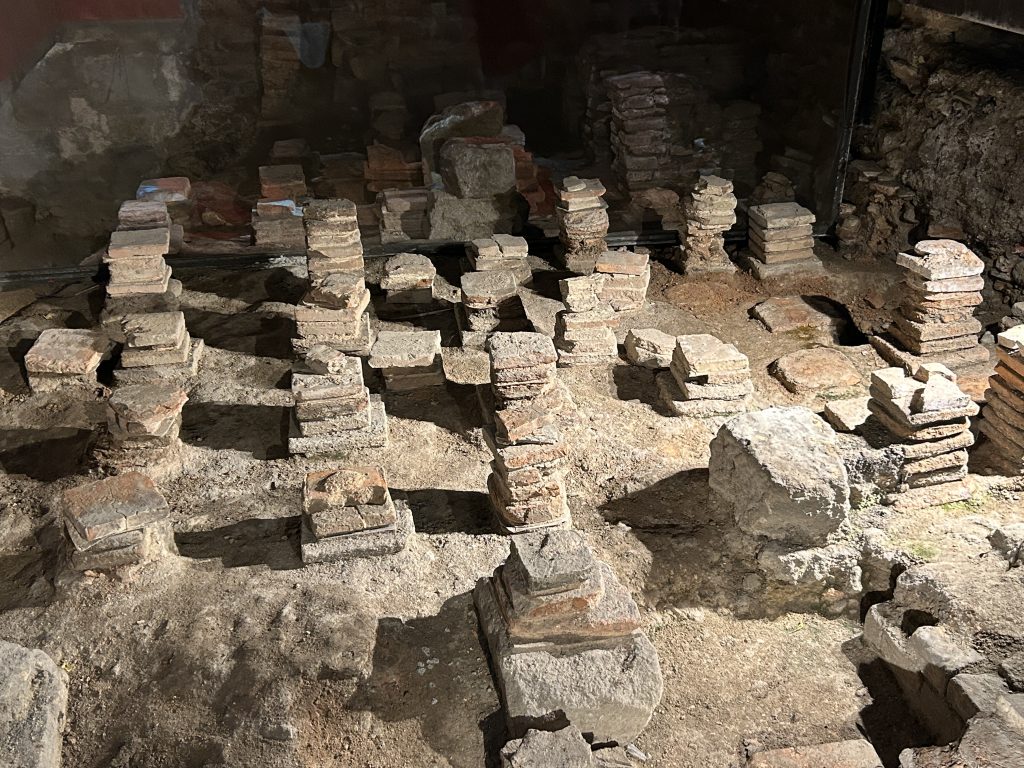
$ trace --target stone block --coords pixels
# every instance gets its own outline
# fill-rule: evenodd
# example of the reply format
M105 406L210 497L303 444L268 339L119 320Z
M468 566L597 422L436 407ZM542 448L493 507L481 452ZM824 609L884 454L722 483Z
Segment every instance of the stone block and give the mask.
M797 394L814 393L856 386L861 380L860 373L843 353L827 346L809 349L804 349L785 355L774 362L770 368L772 375L780 381L787 390Z
M497 143L484 143L464 138L456 138L445 142L440 153L440 171L446 191L459 198L486 198L507 193L516 188L515 159L513 148L509 144Z
M407 368L431 366L441 352L441 335L439 331L417 330L413 331L380 331L371 349L368 365L373 368Z
M967 721L979 714L986 714L994 712L998 698L1009 692L1006 682L995 674L975 673L959 673L949 680L945 693L946 700L963 720Z
M835 432L809 409L799 408L772 408L735 417L724 424L711 444L710 485L720 495L733 503L738 526L747 533L802 546L821 546L846 520L850 510L850 486L844 460Z

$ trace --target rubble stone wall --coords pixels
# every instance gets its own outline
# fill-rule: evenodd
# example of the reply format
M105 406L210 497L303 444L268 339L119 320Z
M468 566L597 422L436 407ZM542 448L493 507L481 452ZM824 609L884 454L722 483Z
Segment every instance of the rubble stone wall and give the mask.
M927 235L961 238L987 261L987 297L1011 303L1024 299L1024 123L1024 69L1020 65L1024 44L1022 37L919 10L906 11L899 25L886 31L873 123L857 140L858 155L877 161L911 190L921 225L917 238Z

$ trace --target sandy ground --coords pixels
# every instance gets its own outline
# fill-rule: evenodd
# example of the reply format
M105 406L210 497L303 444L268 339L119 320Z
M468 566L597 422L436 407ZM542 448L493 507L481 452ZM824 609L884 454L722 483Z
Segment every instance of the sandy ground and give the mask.
M506 735L473 610L469 591L505 558L509 542L491 532L484 490L488 459L477 392L469 383L401 396L384 394L392 430L389 449L360 458L386 466L393 490L409 499L418 532L409 550L393 557L303 569L297 547L303 472L325 463L286 457L291 324L285 309L302 291L301 269L284 264L249 272L192 274L181 269L189 329L208 343L199 381L184 414L185 471L162 487L171 504L179 556L115 578L61 574L55 555L60 535L51 501L60 490L82 481L89 442L103 415L102 403L28 395L17 364L29 341L44 327L91 325L101 304L101 291L86 284L65 287L0 324L10 354L0 366L4 416L0 434L0 637L46 650L70 673L71 700L64 759L72 768L445 766L467 768L491 765ZM744 749L825 742L869 732L891 762L897 748L922 739L914 722L900 717L889 687L861 658L856 622L793 614L761 619L740 588L746 570L720 542L730 518L707 498L706 466L714 425L664 415L651 373L620 361L612 366L561 371L578 409L564 424L573 458L568 487L575 524L633 592L661 659L666 695L637 745L652 765L683 768L741 765ZM629 327L656 327L670 333L709 332L735 344L752 359L758 405L805 404L820 410L823 400L789 394L766 370L779 355L818 342L803 333L771 335L748 313L769 291L743 275L730 282L686 280L656 263L647 309L622 318L620 338ZM1018 496L988 484L971 504L884 519L893 538L925 560L981 552L988 529L1019 509ZM772 288L772 293L826 296L845 305L864 330L882 316L895 273L837 260L829 278ZM842 349L863 374L883 365L862 338ZM451 315L440 313L420 318L454 344ZM471 380L479 360L453 352L448 362Z

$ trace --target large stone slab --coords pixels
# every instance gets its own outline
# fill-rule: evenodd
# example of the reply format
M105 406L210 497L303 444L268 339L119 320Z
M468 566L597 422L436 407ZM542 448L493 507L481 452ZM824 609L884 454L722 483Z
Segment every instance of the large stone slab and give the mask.
M753 755L747 764L751 768L882 768L882 762L872 745L863 739L844 741L818 745L771 750Z
M838 350L826 347L799 350L781 357L771 365L771 373L777 379L791 392L798 394L809 393L853 387L861 381L861 375L846 356Z
M0 765L12 768L61 768L61 740L66 718L68 677L47 654L39 650L30 649L11 643L0 641L0 669L4 670L0 678Z
M821 546L846 520L850 510L850 485L836 433L821 419L806 407L768 409L735 417L724 424L711 444L710 473L709 481L712 488L733 504L737 525L749 534L802 546Z

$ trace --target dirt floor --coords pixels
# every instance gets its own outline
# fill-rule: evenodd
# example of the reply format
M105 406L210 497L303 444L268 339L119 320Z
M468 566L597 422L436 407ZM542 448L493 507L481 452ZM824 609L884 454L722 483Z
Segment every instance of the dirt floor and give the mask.
M418 532L407 552L380 559L302 567L298 544L301 481L305 472L327 463L287 457L291 321L286 308L302 294L302 266L286 261L253 271L191 273L179 268L189 329L208 344L198 383L184 412L185 467L180 476L161 485L171 504L179 556L115 577L61 573L56 554L60 535L51 500L64 488L85 480L89 444L103 415L102 402L28 395L18 361L41 328L94 324L103 297L98 285L61 286L0 325L9 355L0 365L3 417L0 442L0 638L44 649L70 674L71 694L63 761L70 768L294 768L492 765L506 733L469 593L507 554L508 540L491 532L485 493L488 453L481 436L484 417L472 382L408 395L384 394L392 433L389 449L359 458L384 463L394 491L410 500ZM742 586L747 570L722 543L730 512L709 500L706 467L715 425L667 416L658 403L652 374L619 360L615 365L559 371L578 407L564 424L573 459L568 483L574 524L633 592L661 659L665 696L637 745L653 765L680 768L739 765L746 749L828 742L868 732L891 763L899 748L924 739L859 649L857 622L806 615L759 616ZM792 395L766 373L774 358L821 340L805 333L769 334L748 312L771 294L825 296L846 306L863 331L885 315L896 271L835 259L826 278L767 288L741 275L730 281L682 279L663 264L655 264L648 308L622 317L620 328L656 327L673 334L708 332L735 344L752 359L757 405L806 404L820 410L823 400ZM969 556L985 549L985 533L1020 508L1018 495L978 477L979 493L974 503L916 513L870 512L901 546L923 559ZM449 350L445 360L451 379L480 382L482 357ZM864 374L884 365L855 332L840 347ZM539 326L552 316L554 276L541 276L530 310ZM443 330L447 346L456 344L451 313L443 310L416 321Z

